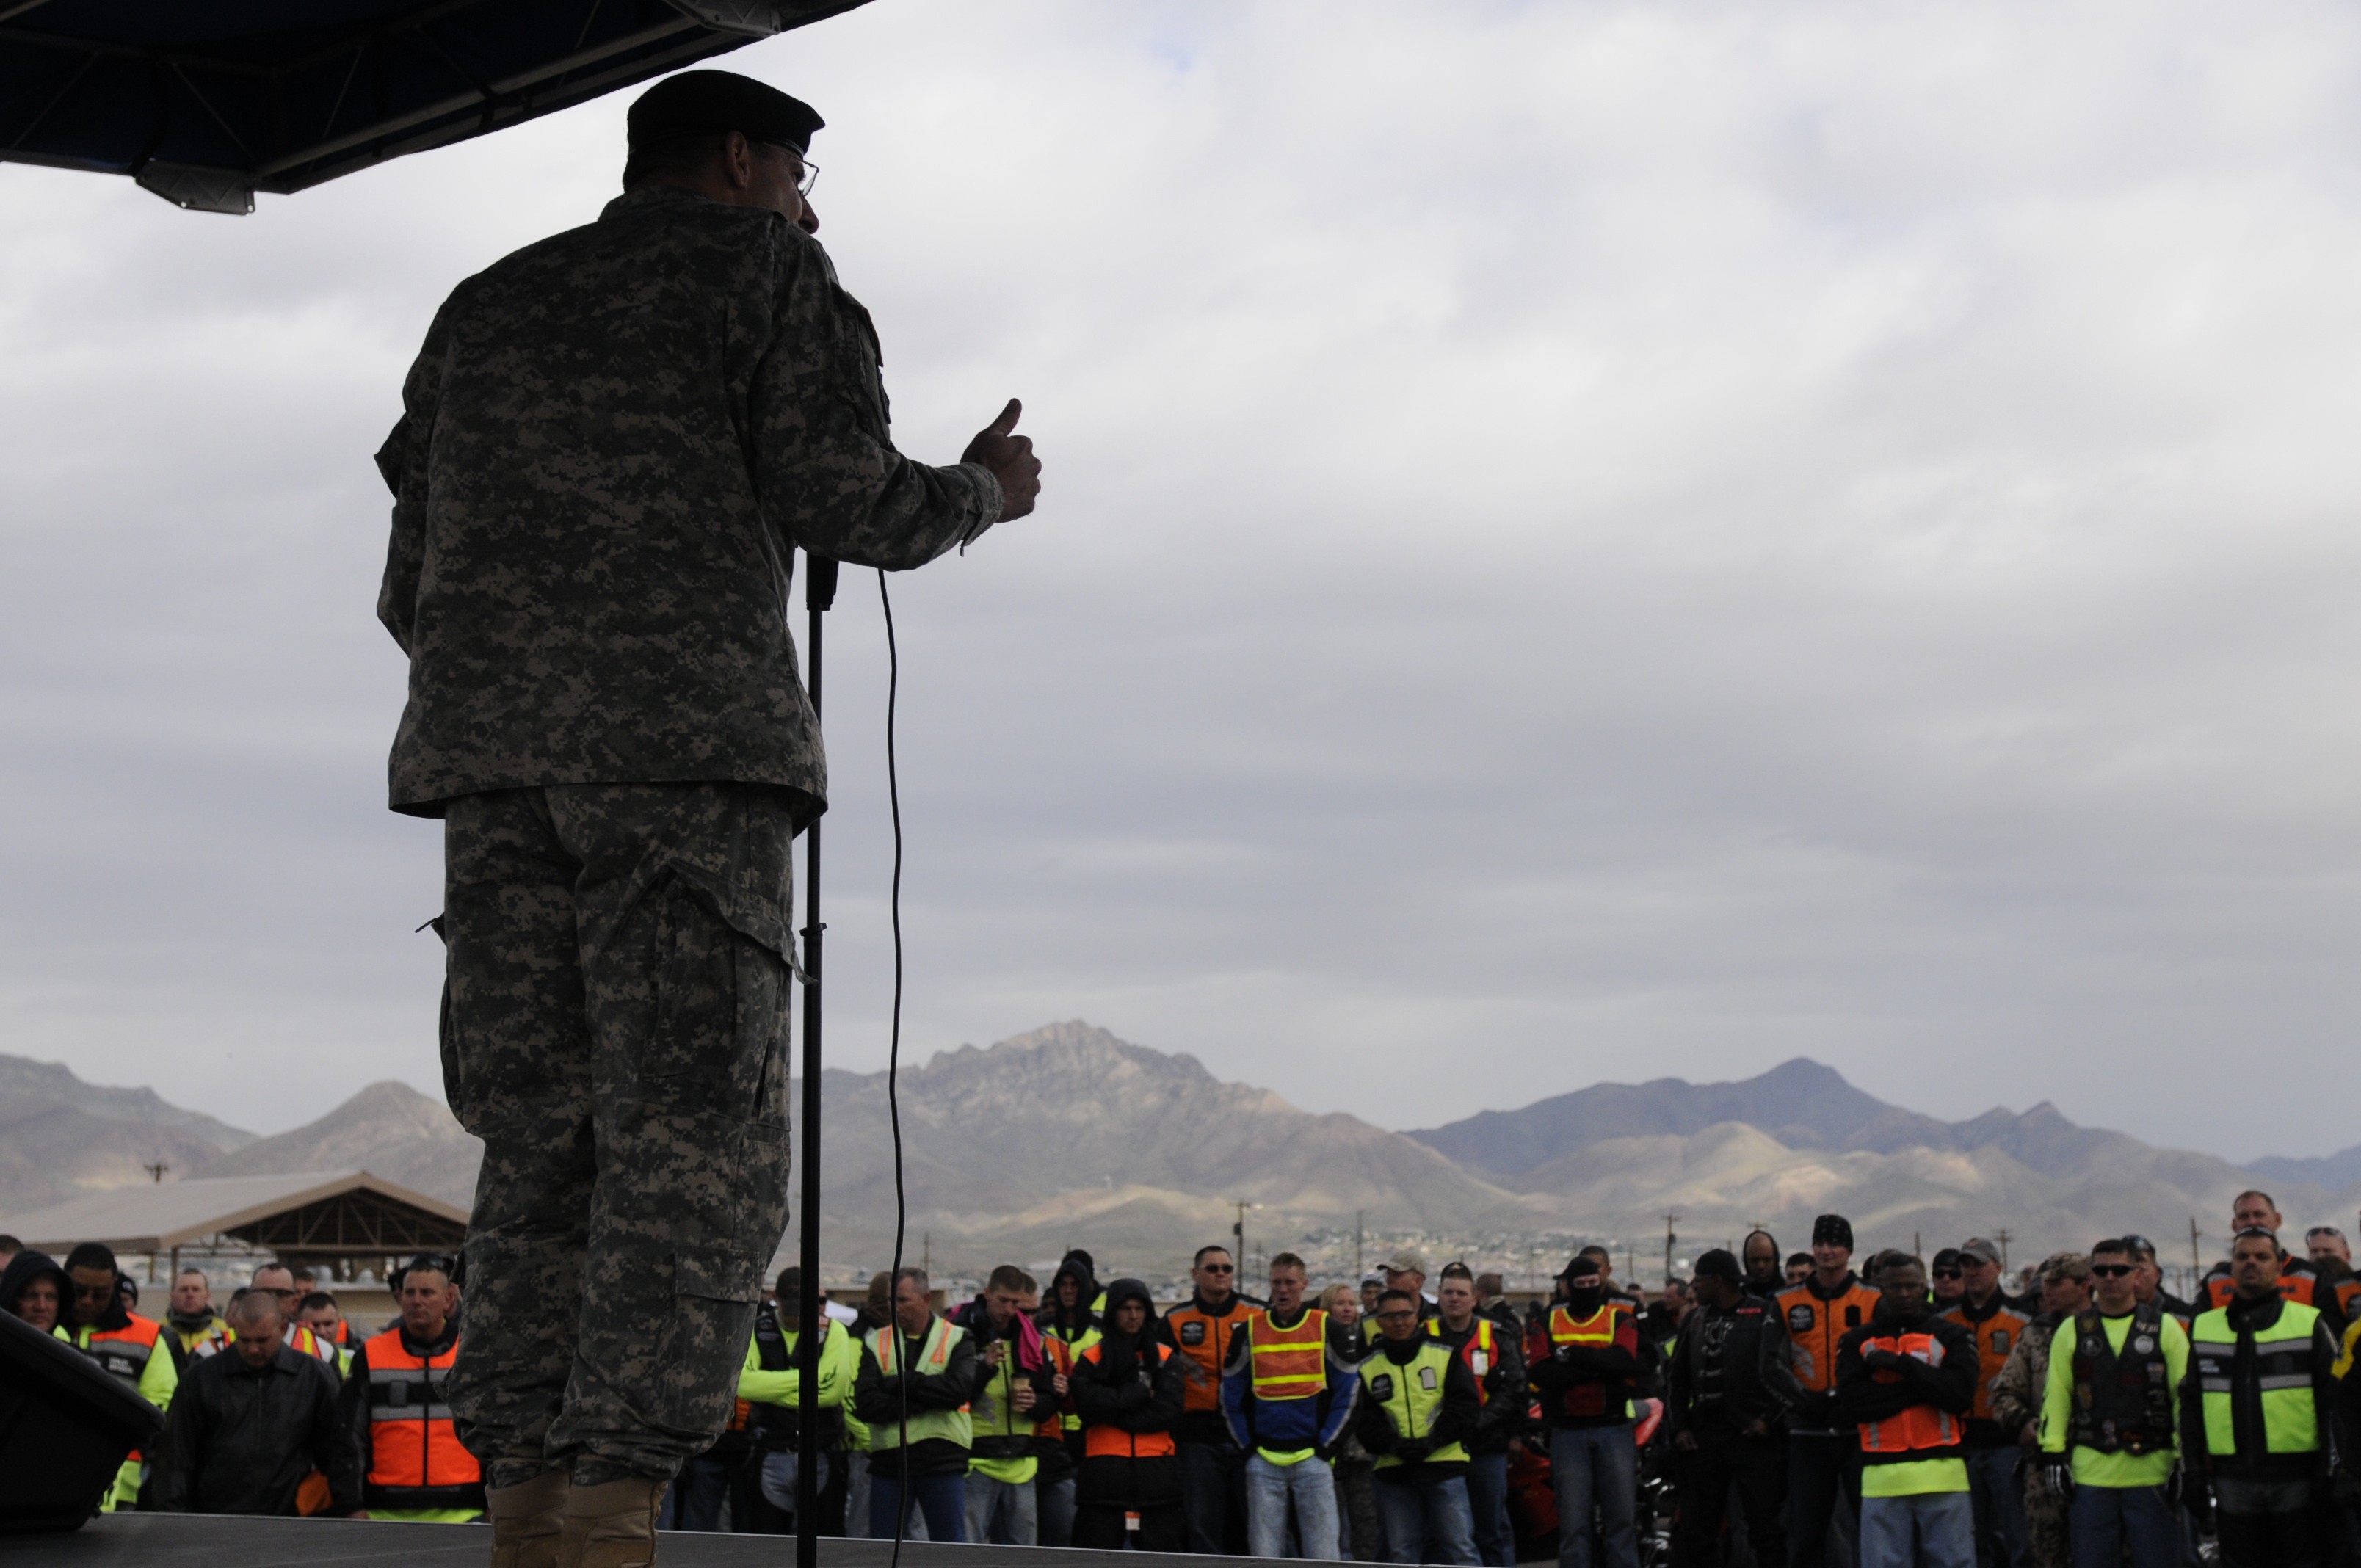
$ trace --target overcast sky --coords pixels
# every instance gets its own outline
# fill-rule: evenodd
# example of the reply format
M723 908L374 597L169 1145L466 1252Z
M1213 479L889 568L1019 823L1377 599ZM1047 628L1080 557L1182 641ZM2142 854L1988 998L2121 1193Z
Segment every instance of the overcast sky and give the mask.
M1945 1117L2053 1099L2070 1117L2239 1157L2352 1145L2361 827L2355 378L2361 369L2361 15L2339 5L1103 5L884 0L728 60L818 104L822 240L880 324L902 445L940 462L1014 393L1048 468L1040 511L896 584L912 1054L1079 1016L1321 1109L1413 1127L1609 1080L1740 1078L1808 1053L1879 1095ZM0 1047L275 1132L386 1076L434 1091L440 833L382 806L403 664L373 617L388 501L370 464L432 310L463 275L596 212L615 188L627 94L223 217L180 213L124 181L0 165ZM885 1061L884 658L873 576L848 576L829 643L831 1060L866 1069Z

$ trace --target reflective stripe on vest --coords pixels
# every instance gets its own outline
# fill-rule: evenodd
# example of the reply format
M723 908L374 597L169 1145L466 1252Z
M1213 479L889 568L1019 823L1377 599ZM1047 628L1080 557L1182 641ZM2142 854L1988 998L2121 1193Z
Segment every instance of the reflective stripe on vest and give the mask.
M1053 1326L1043 1331L1045 1343L1064 1346L1067 1359L1061 1369L1071 1373L1073 1365L1089 1349L1101 1342L1104 1332L1095 1322L1075 1334ZM1079 1431L1082 1425L1080 1416L1068 1408L1059 1418L1065 1431Z
M1553 1345L1575 1344L1602 1347L1611 1346L1616 1337L1616 1318L1619 1309L1609 1302L1587 1318L1578 1321L1563 1306L1554 1307L1549 1321L1549 1335Z
M79 1346L105 1371L129 1384L136 1392L160 1334L160 1324L133 1313L129 1322L122 1329L104 1331L84 1330Z
M1917 1404L1881 1421L1860 1423L1858 1428L1862 1453L1888 1455L1957 1447L1961 1438L1958 1419L1930 1404ZM1929 1333L1906 1333L1866 1339L1860 1347L1863 1354L1881 1349L1933 1365L1940 1365L1946 1353L1940 1341ZM1875 1382L1889 1385L1900 1383L1903 1374L1881 1369L1872 1374Z
M398 1327L368 1339L362 1347L368 1366L369 1465L366 1477L369 1497L390 1507L440 1507L404 1495L446 1488L474 1488L482 1479L478 1461L457 1441L445 1388L458 1349L456 1338L449 1349L427 1358L408 1351Z
M1314 1398L1326 1389L1325 1311L1313 1308L1304 1311L1299 1322L1290 1328L1277 1327L1265 1310L1257 1310L1247 1321L1247 1335L1251 1364L1253 1394L1258 1401L1272 1402Z
M2266 1451L2272 1455L2317 1453L2319 1435L2312 1382L2312 1341L2320 1316L2315 1309L2290 1302L2282 1307L2277 1323L2250 1334ZM2200 1314L2191 1331L2191 1376L2198 1379L2207 1450L2217 1458L2237 1454L2235 1374L2239 1338L2224 1309Z
M1070 1343L1054 1335L1045 1334L1043 1338L1044 1352L1057 1373L1070 1376L1073 1368L1073 1353ZM1061 1434L1067 1419L1057 1406L1052 1406L1034 1428L1036 1437L1055 1438Z
M1478 1314L1473 1321L1474 1330L1466 1343L1455 1352L1468 1367L1476 1381L1479 1401L1489 1402L1485 1379L1499 1359L1492 1321ZM1427 1334L1440 1341L1444 1330L1440 1317L1428 1321L1424 1326Z
M972 1447L972 1426L968 1407L964 1404L954 1409L938 1409L911 1412L906 1423L878 1423L871 1425L871 1452L884 1452L933 1439L947 1440L964 1449ZM950 1353L965 1332L939 1316L932 1318L918 1360L908 1369L911 1376L939 1376L946 1375ZM865 1335L865 1342L884 1376L898 1380L899 1347L903 1337L896 1323L889 1323Z
M1382 1349L1362 1365L1362 1386L1370 1398L1382 1405L1398 1437L1414 1441L1425 1439L1439 1418L1448 1370L1455 1356L1448 1348L1431 1339L1424 1339L1411 1363L1397 1365ZM1432 1451L1426 1463L1462 1463L1468 1458L1464 1445L1456 1441ZM1392 1453L1377 1457L1376 1467L1383 1470L1404 1463Z

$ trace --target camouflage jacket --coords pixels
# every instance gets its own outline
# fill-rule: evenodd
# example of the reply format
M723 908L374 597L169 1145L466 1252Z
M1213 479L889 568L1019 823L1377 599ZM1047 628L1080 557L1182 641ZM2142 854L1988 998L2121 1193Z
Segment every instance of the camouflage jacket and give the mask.
M888 570L917 566L977 537L999 517L1003 492L981 466L925 466L893 448L875 332L815 240L775 214L656 187L616 198L595 222L518 251L461 284L439 310L404 389L404 414L376 459L395 499L379 616L410 658L408 700L390 758L392 808L434 817L450 797L479 791L562 784L730 781L777 784L795 794L798 825L825 808L826 761L788 630L793 547Z
M2016 1441L2025 1425L2038 1419L2048 1372L2050 1346L2059 1320L2054 1312L2037 1315L2030 1328L2019 1334L2001 1370L1994 1376L1989 1395L1994 1420L2011 1441Z

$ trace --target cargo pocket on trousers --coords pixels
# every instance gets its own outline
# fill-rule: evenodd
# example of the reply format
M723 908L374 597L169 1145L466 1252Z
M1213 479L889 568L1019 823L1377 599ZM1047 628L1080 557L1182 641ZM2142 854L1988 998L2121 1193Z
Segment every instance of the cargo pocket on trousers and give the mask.
M719 1436L734 1407L736 1373L753 1326L767 1252L762 1257L741 1248L681 1245L674 1253L674 1301L664 1327L665 1354L658 1365L653 1395L657 1424L692 1436L692 1447L700 1449Z
M642 1072L652 1101L667 1111L718 1113L733 1119L776 1126L786 1124L785 1013L789 971L786 959L767 942L728 919L710 895L675 874L666 879L657 896L655 953L657 993L653 1032Z

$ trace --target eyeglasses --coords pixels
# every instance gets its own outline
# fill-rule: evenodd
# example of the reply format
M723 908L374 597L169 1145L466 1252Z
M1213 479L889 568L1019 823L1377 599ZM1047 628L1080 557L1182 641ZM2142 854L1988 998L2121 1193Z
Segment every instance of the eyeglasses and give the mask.
M799 150L789 144L775 142L761 143L785 152L796 159L798 166L796 187L799 193L807 196L815 186L819 170L818 166L807 159Z
M1204 1264L1198 1266L1202 1272L1220 1275L1235 1274L1235 1264Z
M1954 1268L1938 1268L1932 1271L1932 1277L1938 1279L1961 1279L1963 1276L1961 1269Z
M2122 1277L2131 1276L2135 1271L2136 1266L2127 1264L2102 1264L2094 1263L2090 1266L2092 1276L2103 1277Z

